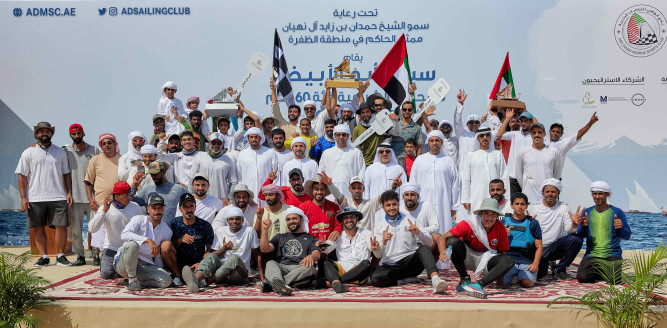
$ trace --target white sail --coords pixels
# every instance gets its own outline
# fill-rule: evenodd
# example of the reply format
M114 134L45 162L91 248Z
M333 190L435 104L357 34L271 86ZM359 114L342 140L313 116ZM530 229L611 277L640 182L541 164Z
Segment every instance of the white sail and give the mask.
M591 181L582 170L578 168L574 162L567 156L564 165L562 177L563 187L559 200L564 202L570 205L570 207L576 209L578 205L584 207L593 205L593 202L590 190Z
M625 189L628 196L628 209L631 210L638 210L638 204L636 196L626 187Z
M660 211L654 202L649 195L639 183L635 180L634 182L635 186L635 194L636 204L637 208L630 208L636 210L653 213L658 213Z

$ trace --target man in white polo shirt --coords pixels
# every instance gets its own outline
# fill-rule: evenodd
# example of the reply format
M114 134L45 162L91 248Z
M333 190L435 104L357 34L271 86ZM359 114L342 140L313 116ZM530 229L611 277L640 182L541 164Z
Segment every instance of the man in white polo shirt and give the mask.
M18 184L22 210L27 213L29 228L34 228L34 237L37 248L41 256L34 266L48 266L50 261L47 252L47 243L45 226L55 227L55 241L57 253L56 265L68 266L72 265L64 255L67 238L67 228L69 224L67 211L73 200L71 192L71 175L66 152L61 148L52 144L51 139L56 129L49 122L39 122L34 128L34 135L38 142L35 147L28 148L22 154L15 172L18 176Z

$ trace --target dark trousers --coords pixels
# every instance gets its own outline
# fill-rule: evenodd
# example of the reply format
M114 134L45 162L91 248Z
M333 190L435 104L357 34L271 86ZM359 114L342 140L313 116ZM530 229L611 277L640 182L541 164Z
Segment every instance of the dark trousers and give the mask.
M522 192L522 189L517 179L513 178L509 178L510 186L510 196L518 192Z
M601 275L600 271L604 271L608 278L613 280L608 282L611 284L621 284L622 260L617 257L613 256L608 258L586 257L583 258L579 266L577 273L577 279L579 283L593 283L600 280L607 280Z
M379 287L397 286L397 280L417 276L418 276L425 268L430 276L433 272L438 273L436 262L428 246L421 245L414 253L400 260L394 265L382 265L375 270L371 276L371 280L373 284Z
M482 286L486 286L491 283L502 277L513 267L515 263L513 258L506 255L498 254L490 259L487 264L487 269L488 273L477 282ZM452 253L451 260L455 267L461 279L470 279L465 264L466 255L467 251L465 243L455 237L448 237L445 244L452 247Z
M362 261L356 266L351 269L347 272L340 276L339 277L338 267L333 260L328 260L324 262L324 272L328 281L332 284L335 280L339 280L342 283L348 283L357 281L361 282L367 279L370 274L372 269L371 266L370 261L366 260Z
M560 260L555 269L558 272L565 272L574 260L581 249L584 241L579 237L575 235L564 235L558 239L553 243L543 250L543 253L540 262L538 272L538 279L546 275L547 275L548 269L549 261L553 261Z

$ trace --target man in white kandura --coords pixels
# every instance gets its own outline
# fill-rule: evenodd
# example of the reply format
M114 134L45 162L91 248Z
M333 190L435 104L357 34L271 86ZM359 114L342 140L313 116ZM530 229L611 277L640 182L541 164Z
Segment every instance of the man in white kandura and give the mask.
M374 163L367 168L365 172L365 176L364 180L366 189L365 187L364 199L368 199L379 196L383 192L391 188L393 180L400 177L403 183L407 183L407 175L404 170L399 164L391 144L387 143L381 143L378 147L375 157ZM399 190L395 191L400 194Z
M347 144L351 135L348 124L339 124L334 129L334 136L336 140L336 146L328 149L324 151L320 160L320 166L319 171L324 172L331 177L335 186L346 196L351 196L348 190L348 185L351 178L355 176L363 177L365 174L365 164L362 152L357 147L356 149Z
M237 171L241 179L239 182L245 184L257 196L263 183L272 171L278 167L278 159L276 153L272 150L266 147L262 146L265 137L261 129L252 126L246 133L246 137L251 147L245 149L239 153L237 161ZM255 195L254 202L259 203L259 199Z

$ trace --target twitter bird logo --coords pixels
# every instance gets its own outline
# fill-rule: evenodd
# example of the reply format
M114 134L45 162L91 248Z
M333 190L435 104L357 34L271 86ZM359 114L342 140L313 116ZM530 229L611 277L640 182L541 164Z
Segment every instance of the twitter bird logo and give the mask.
M99 15L104 15L106 12L106 8L101 8L103 9L98 9Z

